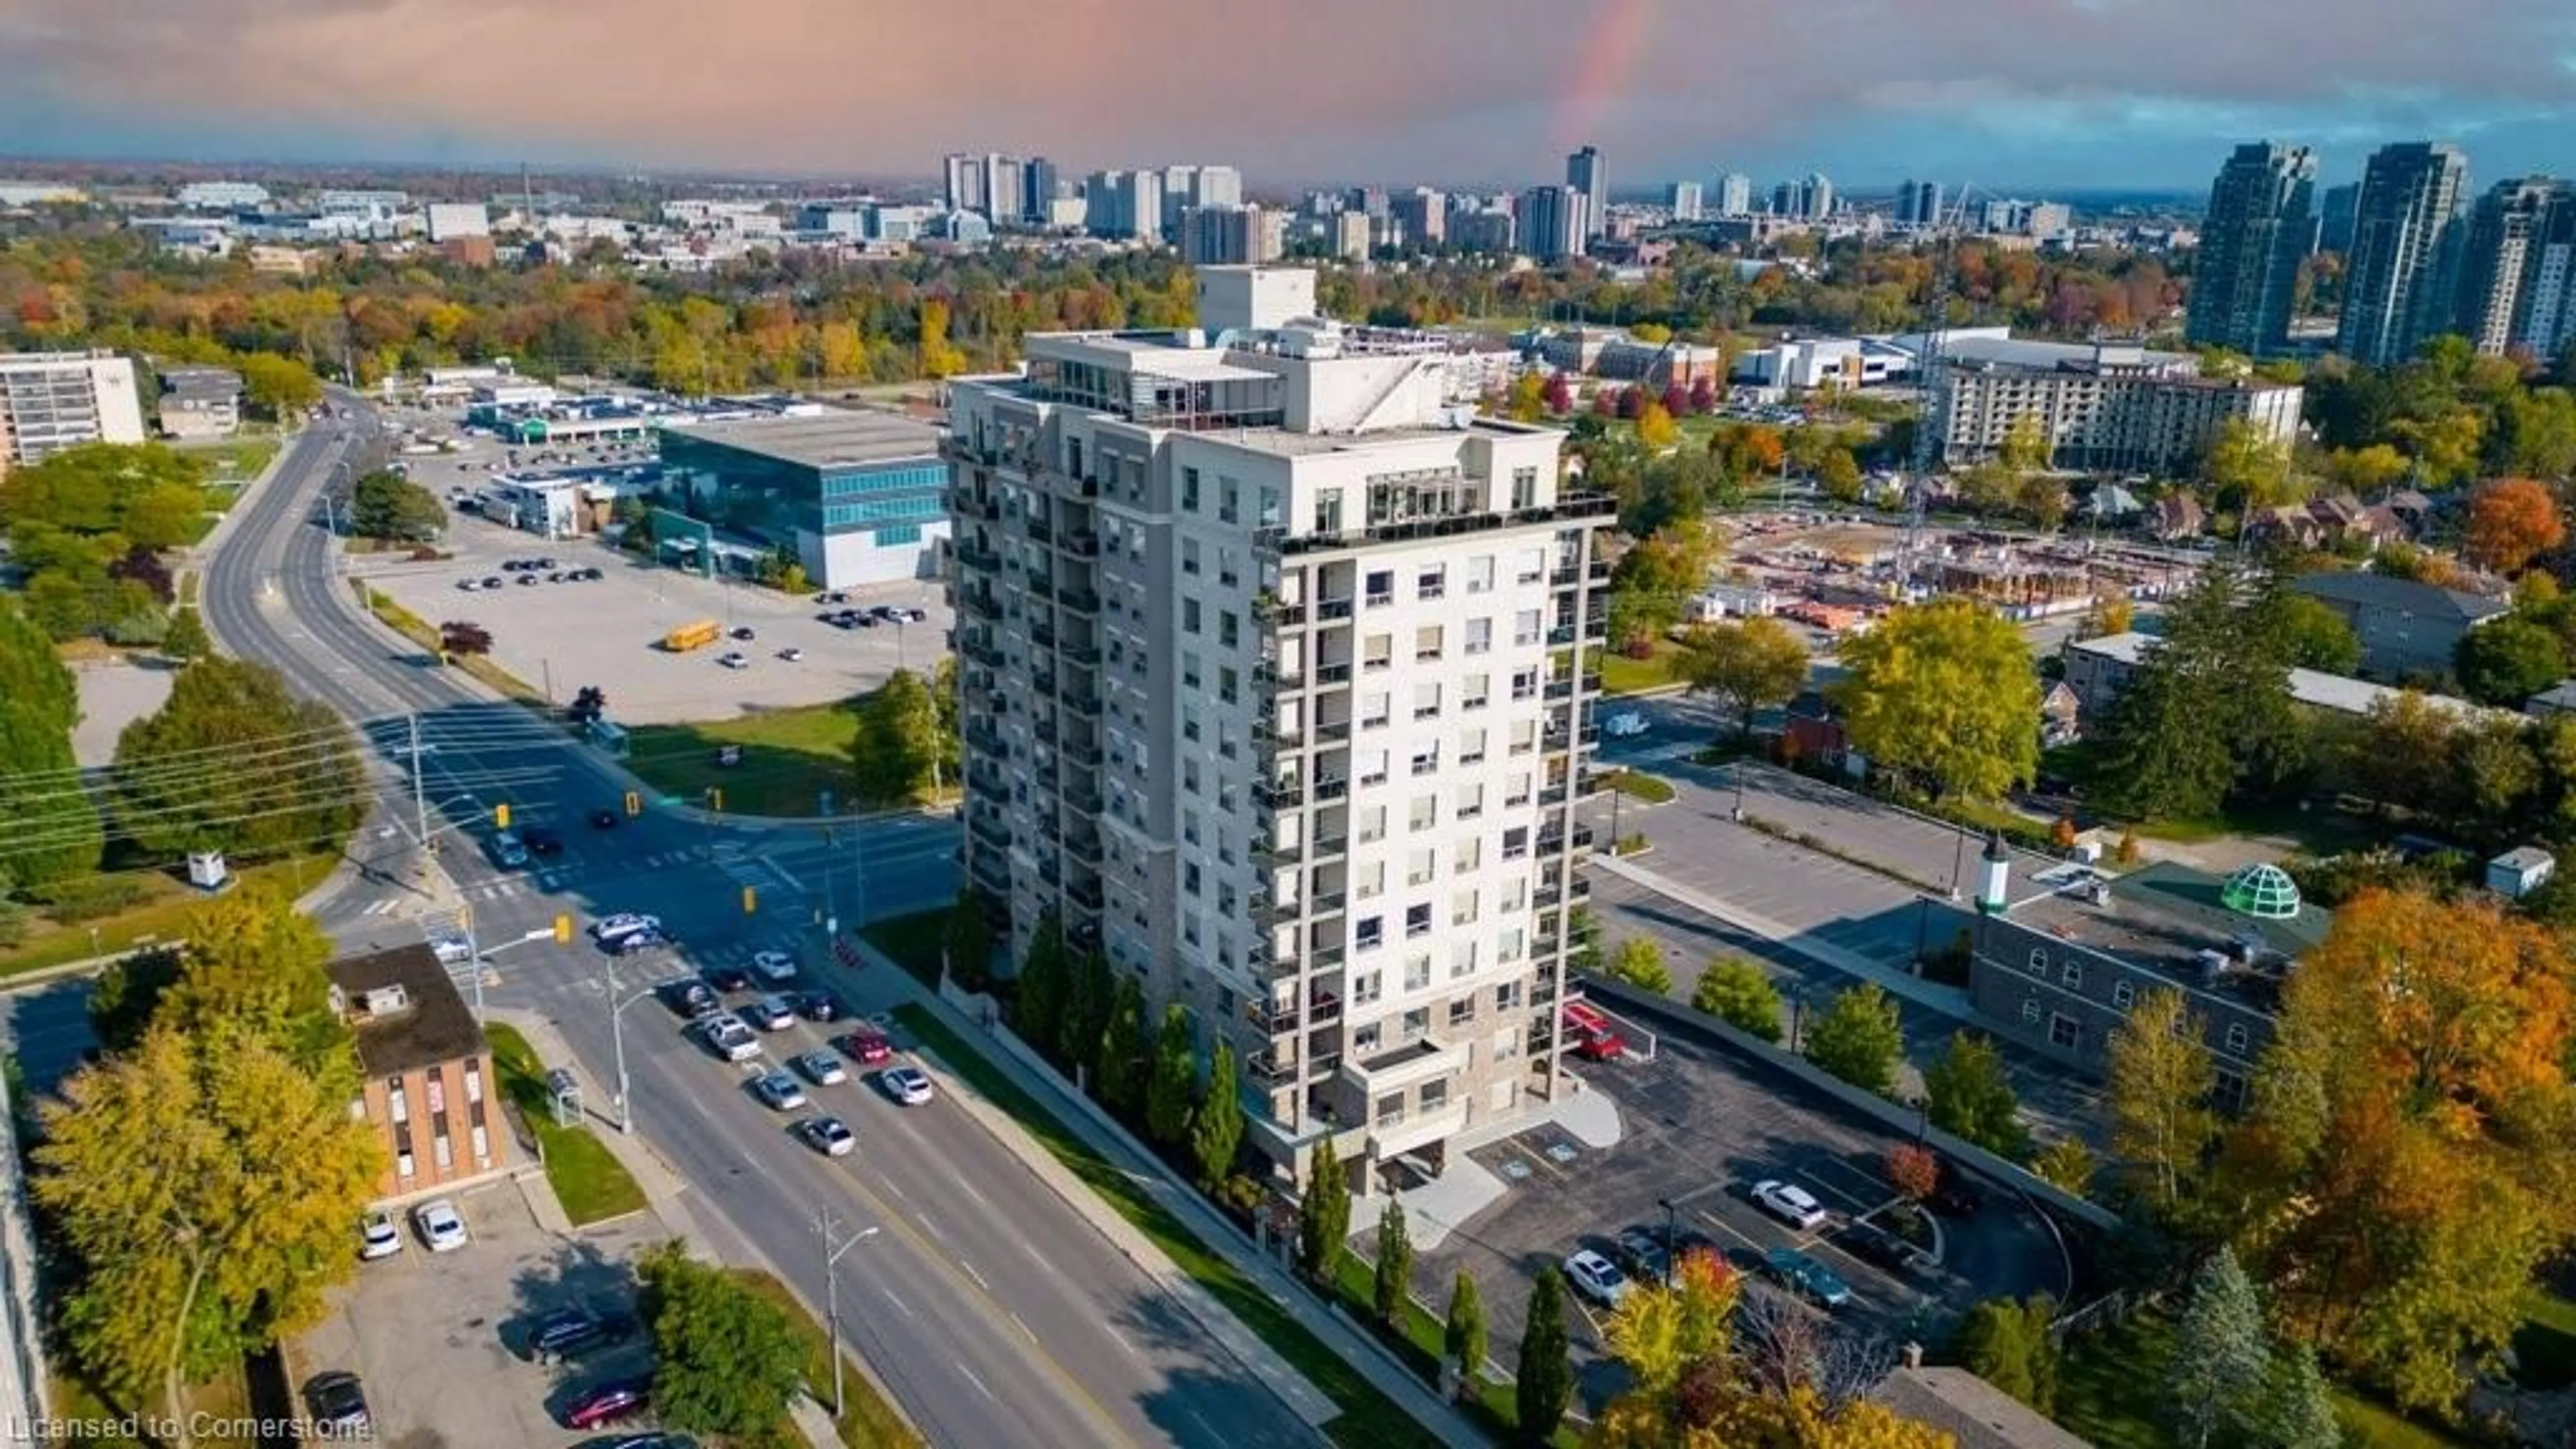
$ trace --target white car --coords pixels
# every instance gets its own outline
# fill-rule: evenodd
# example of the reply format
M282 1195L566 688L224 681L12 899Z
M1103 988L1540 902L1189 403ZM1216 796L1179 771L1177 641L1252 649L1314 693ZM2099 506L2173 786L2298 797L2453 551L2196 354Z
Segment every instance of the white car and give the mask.
M925 1105L933 1099L933 1087L929 1078L916 1068L905 1066L890 1068L880 1073L878 1080L883 1090L901 1104L907 1106Z
M703 1018L702 1032L710 1048L731 1063L750 1060L759 1054L760 1047L758 1035L737 1016L729 1012L716 1012Z
M661 923L658 917L644 914L620 912L596 921L588 930L594 940L603 942L622 936L645 931L660 931Z
M819 1049L803 1053L793 1059L795 1067L817 1086L843 1085L848 1079L847 1071L840 1057L829 1050Z
M750 660L746 655L738 651L728 651L718 656L717 662L729 669L742 670L750 667Z
M822 1116L805 1119L796 1124L794 1130L799 1137L818 1152L835 1157L848 1155L855 1150L855 1136L845 1124L835 1117Z
M1565 1260L1564 1269L1566 1277L1577 1293L1606 1309L1616 1309L1631 1289L1631 1283L1616 1265L1600 1253L1588 1249L1575 1252Z
M396 1255L403 1250L404 1242L400 1229L390 1214L379 1212L367 1216L362 1223L361 1260L372 1261Z
M805 655L801 648L791 646L779 650L777 656L780 660L791 663L800 662Z
M1823 1226L1828 1218L1826 1210L1816 1198L1800 1187L1775 1180L1766 1180L1756 1184L1752 1190L1753 1199L1763 1208L1782 1221L1803 1231L1812 1231Z
M751 969L765 980L782 984L795 980L798 973L798 965L795 957L785 952L773 950L755 952L750 961Z
M796 1018L793 1003L783 995L772 994L759 997L740 1011L753 1026L765 1031L774 1032L786 1030L793 1025Z
M424 1242L432 1252L437 1253L461 1249L468 1244L468 1234L464 1221L451 1201L442 1198L426 1203L414 1210L414 1223Z
M1651 724L1641 712L1630 710L1612 716L1605 722L1604 729L1613 738L1628 738L1642 735L1648 732Z
M800 1084L794 1076L784 1071L773 1070L755 1079L751 1084L754 1094L766 1105L775 1110L787 1112L807 1106L807 1099Z

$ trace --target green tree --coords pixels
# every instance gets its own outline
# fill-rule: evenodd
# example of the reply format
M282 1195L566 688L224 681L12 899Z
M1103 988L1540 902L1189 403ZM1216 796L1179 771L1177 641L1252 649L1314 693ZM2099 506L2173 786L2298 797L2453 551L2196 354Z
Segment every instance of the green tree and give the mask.
M1755 963L1739 956L1710 961L1695 985L1691 1003L1694 1009L1714 1016L1765 1041L1777 1043L1783 1035L1780 994L1767 973Z
M861 799L873 805L905 804L918 799L932 783L936 764L941 755L938 708L928 684L909 669L897 669L880 688L857 701L858 728L852 744L855 787Z
M942 930L942 966L949 976L970 991L981 990L989 980L995 937L984 897L973 891L964 891L955 899Z
M2240 1442L2241 1432L2257 1416L2269 1379L2269 1347L2262 1307L2255 1288L2229 1247L2222 1244L2195 1274L2176 1327L2173 1350L2167 1361L2165 1396L2179 1441L2189 1449L2205 1449L2215 1437L2224 1442Z
M2327 673L2349 675L2359 670L2363 651L2359 637L2341 615L2318 599L2292 591L2285 591L2279 601L2277 624L2283 635L2286 656L2293 667L2311 669Z
M1562 1277L1553 1265L1540 1267L1529 1301L1519 1353L1515 1399L1518 1443L1543 1446L1551 1441L1572 1398L1574 1383L1565 1310L1565 1291Z
M1923 1072L1929 1123L2001 1156L2018 1160L2029 1150L2029 1135L2019 1119L2018 1102L2007 1071L1993 1043L1984 1036L1962 1031L1954 1034L1943 1054Z
M2517 617L2505 617L2464 633L2454 649L2454 668L2463 690L2475 701L2500 707L2517 708L2532 695L2547 689L2567 674L2566 650L2557 632L2540 623Z
M1750 735L1754 714L1763 708L1787 703L1805 687L1812 661L1804 644L1776 619L1755 616L1740 623L1722 623L1694 626L1686 635L1679 673L1693 692L1710 694L1734 720L1740 735Z
M1960 1324L1955 1347L1961 1364L2002 1392L2046 1415L2055 1404L2059 1354L2048 1328L2055 1318L2055 1302L2044 1295L2021 1301L1993 1298L1975 1304Z
M2230 418L2215 432L2203 455L2202 476L2220 510L2234 513L2295 501L2299 491L2291 469L2289 451L2269 437L2260 426L2245 418Z
M674 1239L647 1252L638 1263L641 1314L656 1352L651 1396L655 1415L665 1427L744 1440L774 1438L787 1421L790 1406L803 1387L807 1350L789 1313L730 1271L692 1258L682 1243Z
M1457 1366L1459 1375L1459 1395L1462 1400L1475 1398L1479 1375L1486 1358L1488 1327L1474 1277L1462 1267L1455 1276L1444 1329L1444 1350L1449 1361Z
M300 360L268 352L252 352L241 357L237 365L243 381L244 400L277 418L308 410L322 399L322 384L312 369Z
M1650 937L1637 936L1623 939L1613 959L1609 974L1614 978L1645 991L1661 994L1671 991L1672 981L1660 944Z
M1093 1067L1099 1061L1108 1025L1118 1000L1118 981L1104 952L1095 948L1085 952L1073 969L1058 1044L1064 1061Z
M2347 1442L2332 1394L2320 1368L2315 1350L2305 1342L2276 1346L2271 1356L2271 1375L2255 1422L2249 1425L2249 1442L2267 1449L2338 1449Z
M1837 446L1826 452L1817 469L1818 481L1825 495L1835 502L1847 505L1859 502L1863 494L1863 476L1850 448Z
M1381 1322L1402 1329L1408 1301L1413 1255L1403 1206L1390 1194L1382 1207L1377 1231L1373 1286L1373 1306Z
M944 782L958 781L963 767L962 740L962 695L955 654L943 654L933 669L928 685L934 705L939 759L938 778Z
M1069 1050L1070 1044L1059 1035L1067 1016L1065 1008L1070 995L1072 966L1065 948L1057 919L1051 912L1041 920L1018 972L1013 1010L1015 1023L1021 1035L1062 1065L1082 1064L1085 1059Z
M419 543L438 537L446 525L445 508L431 491L388 469L365 474L357 482L348 501L345 522L350 532L366 537Z
M1966 600L1944 600L1893 609L1871 630L1840 648L1845 677L1835 689L1851 744L1879 766L1922 783L1937 793L1991 799L2032 778L2037 764L2039 690L2028 652L2017 627L2001 616Z
M1190 1018L1186 1008L1176 1002L1167 1007L1153 1042L1153 1065L1147 1088L1146 1118L1149 1135L1158 1146L1173 1150L1186 1144L1197 1091L1197 1063Z
M1142 1108L1149 1046L1141 981L1135 975L1122 975L1101 1040L1096 1074L1100 1101L1114 1112L1131 1118Z
M1614 645L1632 648L1661 636L1680 621L1687 601L1704 589L1709 568L1716 555L1717 542L1705 524L1694 518L1672 522L1626 550L1612 571L1609 629Z
M283 1051L319 1084L354 1095L358 1089L348 1032L332 1005L327 965L334 952L330 940L281 887L271 886L244 886L192 910L186 918L175 977L151 1008L151 1021L202 1037L223 1026L251 1033Z
M40 1111L43 1132L32 1154L31 1191L81 1268L61 1306L63 1328L78 1360L103 1388L131 1403L176 1403L169 1366L196 1380L320 1318L329 1292L355 1265L348 1235L385 1165L374 1130L349 1115L347 1090L326 1089L256 1032L221 1024L201 1037L167 1026L150 1029L133 1049L81 1070Z
M349 731L337 713L325 704L293 695L277 672L263 664L213 657L180 672L160 710L127 726L119 737L108 784L120 826L136 843L163 859L210 848L249 858L339 841L355 828L370 796Z
M1317 1144L1310 1161L1306 1186L1300 1205L1297 1262L1300 1273L1311 1283L1329 1286L1349 1235L1351 1200L1348 1178L1327 1132Z
M2096 778L2104 799L2122 812L2153 818L2207 818L2236 792L2263 789L2292 777L2303 760L2306 734L2288 688L2295 644L2296 596L2278 586L2257 590L2247 602L2248 585L2241 570L2222 564L2212 566L2167 608L2164 635L2128 679L2101 730Z
M176 609L170 616L168 628L160 641L160 652L169 659L183 663L205 657L213 652L213 644L203 624L199 611L191 606Z
M1190 1131L1192 1152L1201 1183L1210 1188L1222 1185L1232 1174L1245 1130L1239 1067L1233 1045L1220 1034L1212 1058L1206 1095L1192 1119Z
M1884 1095L1892 1089L1904 1046L1897 1005L1877 985L1870 983L1843 990L1806 1030L1805 1055L1820 1069L1861 1089Z
M8 854L0 860L0 887L10 880L40 886L95 870L103 848L103 833L95 806L82 780L71 740L80 715L75 680L60 659L50 638L11 600L0 595L0 820L8 821Z
M2154 1210L2167 1215L2184 1202L2186 1189L2200 1179L2202 1163L2218 1131L2211 1104L2216 1071L2206 1044L2206 1024L2175 987L2156 987L2138 996L2126 1020L2114 1028L2109 1039L2106 1088L2111 1153Z
M2064 1191L2080 1197L2088 1195L2097 1170L2093 1153L2082 1139L2070 1136L2056 1139L2043 1148L2031 1159L2030 1170L2039 1178Z

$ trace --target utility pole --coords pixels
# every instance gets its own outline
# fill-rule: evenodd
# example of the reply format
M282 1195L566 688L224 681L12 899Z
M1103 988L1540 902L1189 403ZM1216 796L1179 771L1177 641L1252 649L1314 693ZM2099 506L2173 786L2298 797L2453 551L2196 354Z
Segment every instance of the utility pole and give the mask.
M418 713L413 712L407 715L415 813L416 841L425 853L435 855L434 842L426 823L425 788L425 762Z
M623 1042L622 1021L624 1010L654 993L651 987L641 988L621 999L622 987L617 975L614 957L609 957L604 966L605 988L610 1004L619 1129L622 1134L632 1135L631 1085Z
M872 1225L834 1244L834 1236L840 1225L827 1208L817 1208L816 1227L824 1249L827 1292L827 1322L833 1373L833 1417L837 1420L844 1412L844 1371L840 1337L840 1321L837 1309L837 1262L844 1253L878 1234L882 1229Z

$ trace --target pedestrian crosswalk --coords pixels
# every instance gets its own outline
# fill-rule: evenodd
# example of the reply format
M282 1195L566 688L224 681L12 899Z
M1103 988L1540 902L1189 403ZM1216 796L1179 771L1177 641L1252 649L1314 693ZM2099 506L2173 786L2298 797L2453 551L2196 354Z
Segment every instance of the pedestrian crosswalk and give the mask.
M465 901L483 903L564 892L601 878L633 879L636 875L703 866L712 862L725 877L737 885L757 888L764 895L803 895L807 889L795 875L773 862L747 855L738 847L701 845L656 853L631 862L591 865L573 865L479 882L461 888L458 893ZM365 907L362 914L380 914L400 906L400 898L388 898Z

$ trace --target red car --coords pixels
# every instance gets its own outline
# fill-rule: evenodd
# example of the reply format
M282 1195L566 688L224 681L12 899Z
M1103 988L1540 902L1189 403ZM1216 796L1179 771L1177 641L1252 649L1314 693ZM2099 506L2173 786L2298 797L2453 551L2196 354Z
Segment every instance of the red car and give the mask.
M849 1059L862 1065L875 1065L889 1061L893 1053L891 1044L883 1034L871 1029L860 1029L847 1034L835 1043Z
M579 1430L592 1429L641 1414L649 1405L649 1380L629 1379L608 1382L583 1394L567 1407L564 1420L569 1427Z

